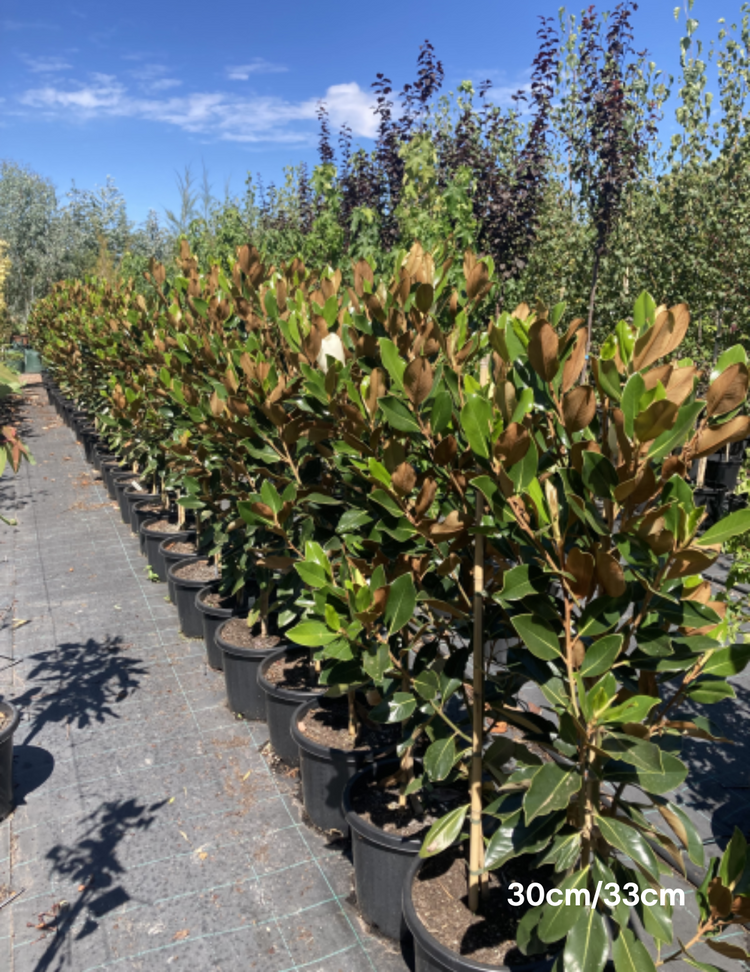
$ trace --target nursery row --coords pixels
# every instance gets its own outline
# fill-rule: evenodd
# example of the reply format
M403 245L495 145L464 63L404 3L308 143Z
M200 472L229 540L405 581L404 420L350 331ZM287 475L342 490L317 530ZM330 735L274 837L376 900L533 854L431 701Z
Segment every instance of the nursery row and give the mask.
M750 529L750 511L738 509L710 525L691 483L692 464L743 445L750 434L747 355L740 346L725 351L709 376L676 355L691 320L686 306L659 307L644 293L589 367L585 322L563 323L565 306L522 306L481 323L476 310L492 284L493 261L465 254L462 286L449 291L447 268L417 245L397 255L392 277L378 280L365 260L353 266L353 287L343 287L340 272L312 273L299 262L267 268L252 248L241 248L231 280L216 268L204 275L185 247L181 275L168 285L162 266L151 266L152 297L94 282L62 285L36 309L31 329L50 366L49 388L58 408L75 426L159 579L168 581L185 635L205 638L208 663L224 671L229 707L249 719L265 718L278 758L299 765L306 811L318 827L352 833L358 903L364 917L388 935L414 934L418 971L533 967L600 972L610 958L619 972L689 957L700 942L724 954L723 930L750 919L750 873L744 836L737 830L724 856L707 862L695 824L669 795L689 774L678 754L683 736L720 744L709 718L680 711L735 697L730 680L750 661L750 645L728 643L735 606L715 597L704 575L727 540ZM623 906L515 906L509 900L509 883L594 890L600 881L656 889L670 867L695 879L701 919L691 942L674 942L670 903L636 909L649 946L635 935L632 910ZM543 707L523 701L532 685L542 694Z

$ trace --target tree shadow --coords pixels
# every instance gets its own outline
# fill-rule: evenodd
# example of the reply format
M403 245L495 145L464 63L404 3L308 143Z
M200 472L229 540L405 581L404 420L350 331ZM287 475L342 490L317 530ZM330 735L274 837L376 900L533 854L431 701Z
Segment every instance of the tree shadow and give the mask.
M156 818L156 811L167 803L166 799L150 805L140 804L135 799L104 802L82 822L84 831L73 846L59 844L51 848L45 857L51 864L51 873L80 888L74 902L39 917L45 934L52 932L52 938L35 966L35 972L43 972L52 968L54 962L56 970L65 969L71 930L81 917L86 916L74 940L81 940L97 930L99 919L132 898L118 879L127 871L118 858L118 845L127 834L148 829Z
M729 739L729 743L711 742L687 737L682 740L681 757L688 766L689 774L686 782L690 792L689 806L692 811L701 811L710 817L715 843L723 850L737 825L750 839L750 689L735 682L736 699L728 699L711 706L693 704L680 706L674 713L675 718L687 719L699 715L710 719L716 733Z
M52 650L36 653L29 658L37 663L25 678L37 684L12 701L30 717L30 726L23 743L30 743L48 723L75 725L79 729L98 723L102 724L109 718L120 718L115 706L138 688L141 676L148 672L141 660L121 653L124 645L120 636L107 637L101 642L91 638L84 643L74 642L62 643Z

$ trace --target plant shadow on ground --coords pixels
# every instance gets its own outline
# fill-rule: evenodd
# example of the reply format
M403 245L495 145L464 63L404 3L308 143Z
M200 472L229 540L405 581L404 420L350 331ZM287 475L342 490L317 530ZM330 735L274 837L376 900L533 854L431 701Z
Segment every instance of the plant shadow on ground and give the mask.
M98 919L132 899L118 879L127 871L118 858L118 845L127 835L148 829L156 818L156 812L167 803L166 799L150 805L140 804L134 799L102 803L97 809L82 821L82 834L73 846L57 844L45 856L51 864L51 874L78 889L75 901L40 917L45 934L53 933L51 939L35 967L35 971L73 969L70 963L70 934L74 925L82 923L73 940L81 940L98 930Z
M736 701L731 699L712 706L681 706L674 714L676 718L689 718L694 715L709 717L718 733L732 741L728 743L716 743L690 738L683 739L682 756L689 768L687 783L690 793L689 807L692 812L701 811L710 817L714 839L718 847L723 850L731 837L735 826L739 826L746 837L750 839L750 689L743 684L735 682Z
M26 746L50 723L74 725L80 729L97 723L102 724L109 718L120 718L114 706L135 691L147 670L141 660L121 653L124 646L121 638L117 636L98 641L90 638L85 643L77 642L62 643L55 648L29 656L29 660L36 663L26 677L26 681L37 683L12 701L23 711L29 713L31 725L23 742Z

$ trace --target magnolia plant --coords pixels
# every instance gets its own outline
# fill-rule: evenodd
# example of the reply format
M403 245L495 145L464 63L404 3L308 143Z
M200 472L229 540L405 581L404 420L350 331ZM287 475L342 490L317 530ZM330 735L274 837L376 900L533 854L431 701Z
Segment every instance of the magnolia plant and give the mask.
M727 644L726 606L703 577L728 539L750 529L750 512L740 510L706 530L687 475L694 461L749 435L747 358L740 347L725 351L708 377L677 353L691 320L686 306L659 307L644 293L590 365L591 383L583 380L587 335L582 319L563 327L564 305L515 308L480 327L477 312L493 283L493 263L466 253L462 288L448 289L448 269L418 245L396 256L393 277L378 281L366 260L354 265L349 288L338 271L312 275L297 261L280 269L264 267L250 247L241 250L231 281L215 269L203 276L188 252L171 291L155 265L156 301L127 306L127 322L141 336L121 369L122 405L116 385L106 390L115 423L164 419L165 461L183 490L182 506L195 509L236 590L257 570L264 588L263 616L279 610L292 640L310 648L328 692L348 695L351 733L358 732L357 688L369 694L371 718L401 724L401 801L419 810L419 789L436 781L455 782L467 799L429 829L421 854L436 855L468 835L468 907L482 910L488 872L520 857L551 871L559 889L589 892L611 883L658 889L664 856L678 870L704 863L702 842L690 818L668 795L688 777L678 749L685 735L713 744L725 742L695 707L735 696L727 678L744 670L750 646ZM663 902L639 908L642 925L655 942L656 959L632 936L629 908L608 898L589 910L544 903L527 910L518 927L517 942L524 953L561 952L564 968L600 972L611 950L618 972L687 958L702 940L721 952L718 932L747 917L748 883L743 839L736 835L720 863L711 862L699 898L702 916L694 940L661 956L673 940L671 907ZM90 335L104 355L90 373L108 360L102 330L118 335L103 311L77 317L68 307L65 340ZM523 687L531 682L546 701L539 712L524 704Z
M508 669L538 686L548 705L538 716L504 704L495 709L549 757L520 759L510 775L484 762L500 784L497 794L482 807L483 829L471 808L471 878L529 854L533 865L552 865L561 890L630 883L658 889L663 868L654 850L662 851L678 870L684 870L683 854L702 865L703 843L688 816L668 795L689 773L677 754L682 736L723 743L707 718L692 713L693 706L735 697L727 677L741 673L750 658L750 645L724 645L724 606L701 574L715 562L725 541L749 527L750 511L734 513L701 534L704 509L696 504L686 474L693 460L750 434L750 419L744 413L749 373L741 349L729 351L700 396L700 376L691 361L673 359L690 323L686 306L659 307L644 293L635 305L632 322L621 322L593 368L594 384L580 384L587 336L581 320L558 332L559 310L521 308L489 326L494 380L467 386L461 421L472 455L461 457L464 473L478 497L476 543L485 538L495 553L485 559L490 570L506 571L507 585L490 597L505 610L520 642L509 650ZM617 969L652 968L655 963L629 930L630 909L603 901L594 910L543 903L526 911L518 930L518 945L527 955L562 948L564 968L580 968L580 955L588 955L586 969L602 969L611 949L606 919L614 921L613 956ZM710 910L693 942L661 958L661 948L673 941L671 908L662 902L639 910L646 932L654 938L659 963L683 957L696 962L689 949L701 939L721 951L714 935L731 920L744 920L750 888L740 881L741 839L737 838L728 864L708 872ZM442 851L460 836L471 805L465 804L436 824L424 840L424 857ZM469 905L480 908L481 874ZM643 812L652 809L672 835ZM482 659L476 639L475 665Z

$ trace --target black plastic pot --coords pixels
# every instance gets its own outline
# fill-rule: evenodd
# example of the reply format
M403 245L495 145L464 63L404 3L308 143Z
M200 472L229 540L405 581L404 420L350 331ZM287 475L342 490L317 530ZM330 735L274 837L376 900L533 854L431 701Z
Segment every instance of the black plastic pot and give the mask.
M171 532L160 530L156 531L147 529L150 524L164 518L160 517L153 517L142 521L140 530L145 542L145 556L153 572L157 574L161 582L167 582L168 576L167 567L160 549L161 542L165 539L192 539L189 531L179 531Z
M126 472L123 470L120 460L103 460L101 464L101 469L102 477L110 499L115 500L116 496L113 479L115 475Z
M247 611L247 598L232 597L232 607L225 607L211 606L204 603L203 599L206 595L217 592L219 585L217 580L197 592L195 601L195 605L202 617L203 635L207 656L207 661L210 667L218 671L224 671L224 661L222 649L216 642L216 635L219 628L224 622Z
M168 577L172 582L181 632L188 638L203 638L203 617L196 605L196 594L209 583L205 579L197 580L182 578L178 576L178 571L188 564L203 562L209 564L208 558L202 557L184 558L171 566L168 571Z
M0 701L0 713L8 717L0 731L0 820L4 819L13 810L13 786L12 775L13 735L20 721L20 711L9 702Z
M719 458L715 456L708 458L704 483L710 487L723 487L730 493L736 488L743 459L725 459L723 455Z
M139 528L145 520L168 516L169 511L163 508L159 510L147 509L160 499L159 495L154 498L152 493L143 498L139 501L131 504L131 530L139 536L141 554L145 555L145 539Z
M700 530L703 532L718 521L723 516L724 503L726 495L726 487L710 487L704 486L695 489L693 495L695 506L705 506L706 510L706 516L702 522Z
M115 498L119 505L122 520L124 524L130 526L129 508L124 497L125 490L132 482L137 480L137 476L132 473L123 473L117 474L112 477L115 494Z
M749 494L739 494L737 495L733 495L728 498L728 509L729 513L748 508Z
M130 524L132 533L138 535L141 521L138 521L135 516L134 509L141 501L159 501L162 495L158 493L150 493L142 489L137 491L133 486L125 487L123 495L124 500L128 513L128 520Z
M336 830L346 836L350 833L342 805L342 796L347 783L368 763L373 761L373 750L364 748L353 751L348 751L319 744L300 731L299 724L313 707L320 705L320 698L314 698L302 704L294 713L291 724L291 735L299 750L300 773L305 810L313 823L324 831Z
M342 795L342 812L352 837L352 850L355 875L355 888L358 908L364 920L389 938L396 940L403 938L407 931L402 915L401 892L407 874L421 847L421 841L392 834L377 827L356 813L352 799L358 788L368 782L392 775L400 766L396 758L378 761L362 769L347 782Z
M117 456L110 453L104 443L100 441L94 449L93 464L96 471L103 475L102 463L106 461L117 461Z
M172 553L167 548L168 544L173 541L174 535L171 534L159 543L158 550L159 555L162 559L165 573L167 578L169 600L174 604L175 602L175 595L173 583L169 576L169 568L178 562L189 559L197 559L199 554ZM179 540L195 541L195 530L185 531L187 536L180 535Z
M93 455L95 447L99 440L98 433L94 425L89 425L81 427L79 437L83 445L86 461L93 465Z
M410 864L402 890L402 904L404 920L414 939L415 972L506 972L549 972L555 962L555 958L535 958L531 956L522 964L513 963L512 967L504 965L490 965L472 960L470 957L459 955L438 942L425 927L419 918L414 907L412 895L412 886L425 861L417 857Z
M247 719L265 721L267 717L266 693L259 681L259 670L265 660L279 652L278 645L272 648L256 650L244 648L234 645L224 639L222 631L227 619L219 625L215 635L216 644L221 652L228 706L231 711Z
M265 694L266 700L266 716L270 741L276 755L290 766L299 766L299 750L291 734L291 726L295 711L303 703L318 696L322 690L292 690L279 687L266 679L265 674L273 663L278 659L304 657L308 651L306 647L295 646L277 649L265 658L258 669L258 684Z

